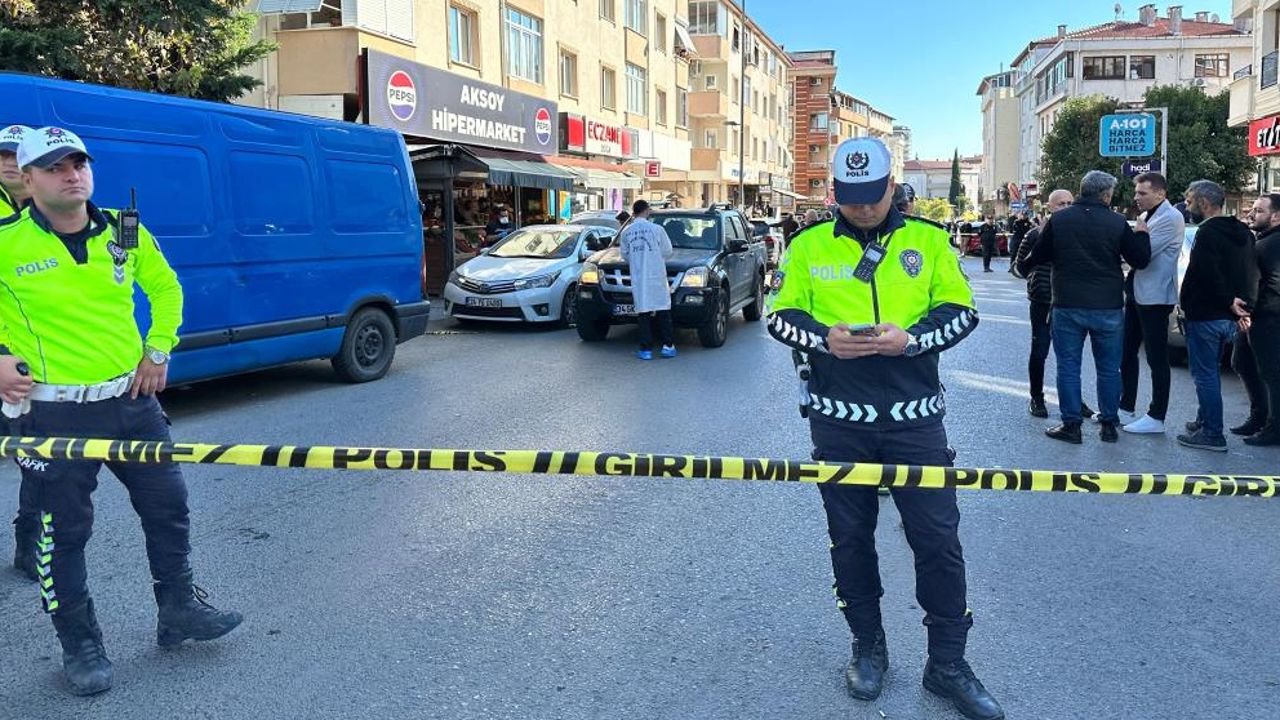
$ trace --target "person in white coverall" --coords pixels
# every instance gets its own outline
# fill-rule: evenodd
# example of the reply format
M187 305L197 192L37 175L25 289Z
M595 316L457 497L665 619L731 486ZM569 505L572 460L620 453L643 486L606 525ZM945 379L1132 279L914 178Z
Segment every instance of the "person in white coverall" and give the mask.
M642 360L652 360L655 328L661 339L661 356L665 358L676 357L671 309L671 295L665 261L673 255L673 248L669 237L663 228L649 220L651 209L649 203L639 199L633 205L632 220L623 231L620 240L621 255L629 264L635 310L637 314L640 337L640 349L636 356Z

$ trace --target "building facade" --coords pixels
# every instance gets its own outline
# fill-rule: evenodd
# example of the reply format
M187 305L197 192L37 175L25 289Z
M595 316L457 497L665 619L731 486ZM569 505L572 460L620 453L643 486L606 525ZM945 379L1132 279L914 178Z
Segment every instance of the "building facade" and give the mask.
M1280 188L1280 84L1277 80L1280 51L1280 3L1275 0L1239 0L1233 3L1233 21L1239 29L1253 29L1252 61L1233 75L1228 123L1233 127L1246 127L1249 152L1259 162L1258 187L1259 192L1274 192Z
M778 207L787 207L791 199L791 104L787 91L792 62L782 48L743 13L737 4L716 0L688 0L689 30L697 53L689 68L689 129L692 146L692 169L689 174L690 190L697 203L730 202L749 206L766 203Z
M1010 194L1007 185L1018 186L1020 173L1021 130L1020 105L1014 89L1015 72L1008 71L983 78L976 93L981 99L983 119L983 170L982 187L992 191L984 197L983 211L1000 215L1009 214L1012 202L1020 201L1021 193Z
M793 63L790 92L793 98L794 150L795 159L794 184L797 192L805 196L803 204L809 207L832 203L830 161L838 144L851 138L872 136L883 140L893 156L893 176L900 180L905 176L904 165L909 154L910 130L905 126L895 125L893 117L866 102L836 87L837 68L835 50L815 50L789 53Z
M917 160L906 160L904 171L905 180L915 189L918 198L931 199L949 199L952 175L953 160ZM982 156L960 157L961 183L970 209L977 212L987 193L987 189L983 186L984 164Z
M1250 64L1253 56L1254 38L1247 27L1223 21L1204 11L1185 17L1181 6L1170 6L1166 15L1160 15L1154 3L1139 7L1137 21L1116 20L1073 32L1061 24L1055 36L1034 40L1014 59L1012 85L1019 115L1018 172L1022 192L1033 197L1039 193L1035 178L1039 170L1043 138L1050 133L1067 99L1096 95L1110 96L1131 107L1140 107L1147 89L1162 85L1191 85L1212 94L1230 86L1236 72ZM1006 164L1003 158L997 161L988 153L988 162Z

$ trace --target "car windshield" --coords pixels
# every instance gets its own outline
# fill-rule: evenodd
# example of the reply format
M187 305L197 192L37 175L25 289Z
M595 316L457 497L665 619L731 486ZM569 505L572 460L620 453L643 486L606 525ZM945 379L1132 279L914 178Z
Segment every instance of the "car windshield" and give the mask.
M572 224L588 226L606 227L616 229L620 226L618 222L614 217L596 216L587 216L589 217L573 218L571 221Z
M675 248L706 250L719 250L721 245L720 221L718 217L706 216L654 215L650 219L665 230Z
M569 257L573 253L580 231L543 228L520 229L510 234L489 252L490 257L507 258L529 258L544 259Z

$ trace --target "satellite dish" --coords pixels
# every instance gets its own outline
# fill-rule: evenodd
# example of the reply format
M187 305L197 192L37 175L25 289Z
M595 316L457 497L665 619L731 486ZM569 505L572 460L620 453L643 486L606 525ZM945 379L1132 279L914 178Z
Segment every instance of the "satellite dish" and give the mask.
M1220 14L1215 13L1211 15L1210 20L1213 23L1220 23L1221 21Z
M1123 17L1123 8L1120 3L1116 3L1114 6L1115 17L1117 21L1121 20Z

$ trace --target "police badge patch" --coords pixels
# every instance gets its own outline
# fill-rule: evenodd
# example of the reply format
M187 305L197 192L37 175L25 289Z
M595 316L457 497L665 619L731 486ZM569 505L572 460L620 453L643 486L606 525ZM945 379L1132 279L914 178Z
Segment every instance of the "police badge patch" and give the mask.
M773 273L770 284L770 289L774 292L779 292L782 288L785 277L785 273L780 270L775 270Z
M915 278L919 276L923 268L923 255L918 251L913 249L909 249L903 251L900 255L900 261L904 270L910 277Z
M128 259L128 255L127 251L113 240L107 243L107 248L112 258L114 266L114 280L119 284L123 284L125 280L125 274L124 267Z

